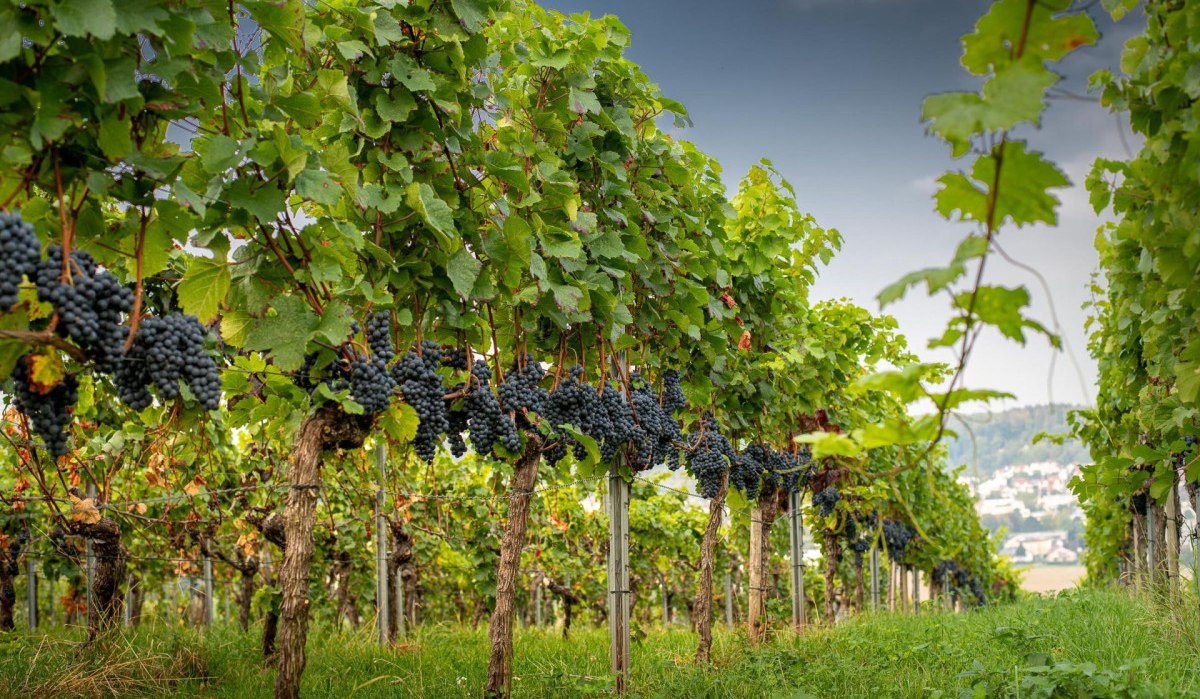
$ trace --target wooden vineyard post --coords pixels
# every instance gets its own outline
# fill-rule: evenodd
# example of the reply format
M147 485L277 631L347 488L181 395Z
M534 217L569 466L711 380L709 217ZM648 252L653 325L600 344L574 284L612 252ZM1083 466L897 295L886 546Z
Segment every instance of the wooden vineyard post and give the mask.
M540 573L535 572L534 617L534 621L535 627L543 627L543 620L542 579Z
M85 538L85 559L86 611L88 623L88 628L92 627L91 621L92 617L95 612L95 606L93 602L93 579L95 572L95 557L93 543L90 538ZM96 495L96 488L94 482L89 481L87 485L86 492L87 498L94 499Z
M670 624L670 610L669 601L664 580L660 580L660 595L662 603L662 622L665 627Z
M1155 512L1153 502L1148 503L1146 514L1146 556L1145 561L1146 579L1148 586L1152 588L1157 581L1157 572L1155 569L1155 549L1158 544L1155 535Z
M630 666L629 585L628 554L628 521L630 486L620 474L620 458L609 473L609 545L608 568L608 616L609 620L611 668L615 678L617 692L622 695L628 691L628 678Z
M1193 510L1197 514L1197 518L1193 523L1191 538L1192 542L1193 562L1193 577L1197 590L1197 597L1200 601L1200 509L1197 509L1198 504L1196 491L1190 484L1188 487L1190 502Z
M919 569L915 566L912 567L912 589L913 611L915 613L920 613L920 576Z
M726 626L730 628L734 627L734 616L733 612L734 608L732 573L728 568L725 572L724 586L725 590L725 599L724 601Z
M1180 545L1179 538L1179 515L1180 505L1178 493L1177 472L1172 469L1171 478L1171 485L1166 504L1166 533L1165 542L1167 565L1166 570L1168 590L1172 601L1177 601L1178 592L1179 562Z
M407 621L405 611L405 593L403 576L398 568L395 578L394 587L395 585L395 608L392 612L395 620L395 627L398 640L402 641L407 635Z
M214 598L214 587L212 561L211 556L209 556L206 547L202 562L204 593L203 622L205 626L212 626L214 621L214 613L215 609Z
M28 555L25 562L27 585L27 597L28 617L29 629L35 629L38 625L38 578L35 565L34 560L32 555ZM51 596L51 602L53 605L53 596Z
M877 546L872 546L870 553L871 596L871 603L872 611L879 611L880 603L880 563L879 550Z
M798 633L802 631L806 621L803 557L802 493L797 490L789 493L789 537L790 541L792 625L794 631Z
M389 600L390 594L388 579L388 563L387 556L388 540L385 513L386 447L381 441L375 448L377 471L376 514L375 519L377 623L378 638L380 645L387 645L388 641Z

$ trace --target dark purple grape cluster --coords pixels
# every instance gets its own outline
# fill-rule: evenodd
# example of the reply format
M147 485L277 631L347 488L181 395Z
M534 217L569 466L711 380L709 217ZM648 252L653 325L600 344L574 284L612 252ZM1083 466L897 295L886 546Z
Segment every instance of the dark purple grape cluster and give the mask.
M636 448L636 459L635 470L643 470L664 462L670 467L679 468L679 447L684 440L681 428L671 411L686 406L667 400L665 393L661 402L647 382L635 371L630 380L630 398L636 423L633 442Z
M132 309L134 301L133 293L108 272L99 268L92 256L85 251L73 251L68 262L69 282L61 279L63 258L61 246L54 245L47 248L47 259L37 265L35 276L39 299L52 305L58 316L57 332L70 340L83 349L102 371L112 371L123 353L128 330L122 320Z
M871 543L869 539L865 537L858 537L851 540L851 548L855 557L855 566L860 569L863 565L863 560L864 554L868 553L871 547Z
M527 420L529 414L539 415L543 412L548 396L547 390L540 385L546 374L542 365L529 354L525 354L522 362L514 362L513 367L504 375L504 381L498 385L497 390L502 409L506 412L514 413L521 419Z
M661 407L668 415L687 408L687 401L680 383L681 376L679 371L674 369L666 369L662 375L662 394Z
M757 498L772 454L770 448L757 443L750 445L735 457L730 467L729 480L730 487L738 490L745 494L747 500L753 500Z
M551 438L555 443L544 455L548 463L555 465L565 458L568 448L581 460L586 457L586 448L573 436L560 428L566 424L591 437L599 431L601 420L609 419L601 397L595 388L581 380L583 370L581 366L574 366L568 375L546 399L541 417L547 422L552 431Z
M943 560L937 564L931 574L931 582L953 592L967 592L973 596L977 604L982 605L986 603L986 597L984 589L975 575L956 561L952 560Z
M440 436L449 432L450 424L442 378L437 371L442 355L440 348L435 343L422 343L422 352L409 351L391 369L391 377L399 387L404 399L417 413L419 421L413 447L419 457L426 462L431 462L435 456Z
M906 523L890 519L882 521L882 531L884 541L889 557L896 561L903 558L910 547L917 542L918 535L915 529Z
M179 380L185 381L199 403L208 411L219 408L221 392L220 374L214 361L205 349L205 331L195 316L174 314L166 316L146 318L140 322L130 350L118 364L113 378L122 401L138 411L147 407L154 401L149 389L152 385L162 400L174 400L180 396Z
M17 212L10 213L0 212L0 312L7 312L19 301L19 288L25 277L33 279L41 258L41 244L31 224L25 223Z
M305 356L304 361L300 369L291 374L291 379L296 386L311 394L316 388L318 383L314 378L313 374L317 367L320 357L319 353L310 353Z
M396 384L384 360L374 353L370 359L356 357L350 364L350 375L349 382L351 398L362 406L365 414L374 415L387 409L391 402Z
M686 438L690 446L696 445L686 453L686 469L696 480L699 494L706 498L715 498L719 490L721 477L725 471L736 458L734 450L727 438L721 434L716 420L712 413L708 412L704 416L696 430Z
M73 409L78 399L77 381L72 374L65 375L62 381L43 393L33 389L29 375L32 370L32 355L25 355L20 358L12 375L14 390L14 407L26 416L34 433L41 438L47 450L56 460L69 452L67 427L71 424Z
M391 314L387 311L378 311L368 317L366 325L366 340L373 360L378 360L383 366L391 363L395 357L395 352L392 341L391 332Z
M487 454L492 452L495 444L499 443L510 452L520 452L522 439L512 419L502 411L498 400L491 388L491 370L486 361L478 358L474 363L471 374L471 383L463 400L463 410L467 417L472 445L477 454Z
M442 366L449 368L455 371L466 371L469 364L466 349L455 348L443 351L441 360Z
M839 491L834 486L829 486L820 492L813 495L812 500L814 506L818 507L820 516L826 517L832 514L837 503L841 498Z

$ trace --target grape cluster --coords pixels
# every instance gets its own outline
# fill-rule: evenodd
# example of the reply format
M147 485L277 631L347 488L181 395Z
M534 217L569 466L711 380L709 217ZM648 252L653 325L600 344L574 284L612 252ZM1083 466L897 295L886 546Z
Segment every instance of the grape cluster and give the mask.
M933 583L938 584L945 588L958 591L967 591L974 597L977 603L981 605L986 603L986 598L984 590L977 577L967 569L954 560L942 560L931 573L931 579Z
M382 366L391 363L395 357L395 352L392 344L391 331L391 314L387 311L374 312L368 319L366 326L366 339L372 358L379 361Z
M663 383L661 408L668 414L672 414L687 407L687 401L680 384L680 371L673 369L668 369L663 372L662 379Z
M771 456L771 449L763 445L755 443L750 445L735 457L730 467L729 479L730 487L735 488L743 492L748 500L753 500L758 497L763 481L763 476L768 467L767 463Z
M889 519L882 522L883 537L889 556L894 559L899 560L904 556L910 545L914 545L918 538L916 530L906 523Z
M456 371L466 371L469 364L466 349L455 348L442 352L441 365Z
M636 459L635 470L643 470L664 462L671 468L679 468L679 446L684 440L682 429L672 413L676 409L686 407L686 401L682 401L682 391L678 396L670 397L669 381L666 376L669 371L664 373L664 392L661 402L649 385L635 372L631 378L629 399L632 405L636 425L632 431L633 442L636 448ZM676 389L678 384L676 375Z
M871 545L869 539L865 538L855 538L850 545L855 557L855 566L860 569L863 564L863 557L870 549Z
M521 439L514 423L501 409L500 404L490 385L492 372L486 361L479 359L474 362L471 374L471 383L463 403L464 411L468 418L472 444L477 453L486 454L493 451L494 445L498 442L511 452L519 452L521 448Z
M300 369L290 375L294 385L307 392L312 393L316 389L318 382L314 380L313 373L319 362L319 353L310 353L305 356L304 361Z
M711 412L707 412L702 419L697 430L688 436L688 443L697 445L686 454L686 469L697 481L699 494L707 499L717 496L721 477L725 470L736 458L735 452L727 438L720 434L719 427L715 418Z
M174 314L166 316L147 318L141 321L129 351L115 369L114 378L121 400L136 410L144 409L153 402L149 387L153 386L163 400L173 400L180 395L179 381L184 380L200 404L207 410L216 410L219 406L221 391L220 375L215 363L204 347L204 330L195 316Z
M32 355L24 355L19 361L12 377L14 388L14 406L26 416L34 433L41 438L47 451L56 459L68 453L68 439L67 428L71 422L73 409L78 399L77 382L73 375L68 374L60 382L44 392L32 383L29 375L32 370Z
M552 437L557 443L544 454L548 462L553 465L565 458L567 449L571 449L576 459L586 458L586 448L572 435L559 429L564 425L570 425L600 443L611 427L611 422L601 396L595 388L581 380L583 368L577 365L570 370L569 375L546 399L542 416L554 431Z
M829 486L820 492L813 495L812 499L813 505L819 508L819 512L821 516L826 517L832 514L837 503L841 498L839 491L834 486Z
M442 355L438 345L423 342L421 354L411 351L402 356L391 368L392 379L399 386L405 401L416 411L419 421L417 431L413 442L414 450L420 458L429 463L435 457L439 436L450 431L449 414L445 403L442 377L436 372Z
M516 362L498 386L497 391L502 409L506 412L515 413L519 420L527 420L526 414L542 414L549 393L539 384L547 374L541 364L527 353L521 362Z
M33 278L41 258L41 244L30 224L24 222L18 213L0 213L0 312L8 312L19 301L19 289L24 277Z
M38 264L34 274L39 299L52 305L58 316L57 332L71 340L88 354L102 371L111 371L123 353L128 330L122 323L123 317L132 310L134 300L132 292L120 284L116 277L98 267L91 255L85 251L72 251L68 263L69 281L62 281L63 250L61 246L55 245L47 247L47 259Z
M365 414L372 415L382 412L390 405L396 383L385 362L379 355L374 353L370 359L358 357L351 361L349 383L351 398L362 406Z

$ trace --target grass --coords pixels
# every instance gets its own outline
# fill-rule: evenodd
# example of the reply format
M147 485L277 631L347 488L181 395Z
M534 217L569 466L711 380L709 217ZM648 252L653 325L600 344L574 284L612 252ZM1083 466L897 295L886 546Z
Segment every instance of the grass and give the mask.
M740 632L719 632L714 643L714 668L692 665L695 637L684 629L655 628L633 646L633 697L754 697L1163 696L1200 695L1200 621L1193 605L1176 609L1120 591L1080 590L959 615L864 616L828 630L813 630L799 638L783 631L765 646L751 650ZM150 626L87 647L79 629L56 630L49 635L17 632L0 637L0 696L57 697L265 697L271 694L273 671L257 656L257 636L221 626L202 633L182 627ZM480 697L486 672L487 630L424 626L406 645L383 650L372 643L369 630L343 634L316 626L311 635L303 690L306 697ZM517 630L513 684L515 697L599 696L609 693L606 629L580 628L567 643L554 630Z

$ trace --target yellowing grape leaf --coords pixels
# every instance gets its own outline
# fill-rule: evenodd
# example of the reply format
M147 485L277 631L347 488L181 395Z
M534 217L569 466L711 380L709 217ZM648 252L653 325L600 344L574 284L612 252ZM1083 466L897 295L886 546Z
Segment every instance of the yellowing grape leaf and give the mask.
M49 393L54 387L61 383L65 375L65 368L56 353L49 354L35 354L29 360L29 369L30 388L35 392L41 394Z
M102 518L94 498L89 498L81 499L71 494L69 498L72 504L72 508L68 515L71 521L87 524L97 524Z

